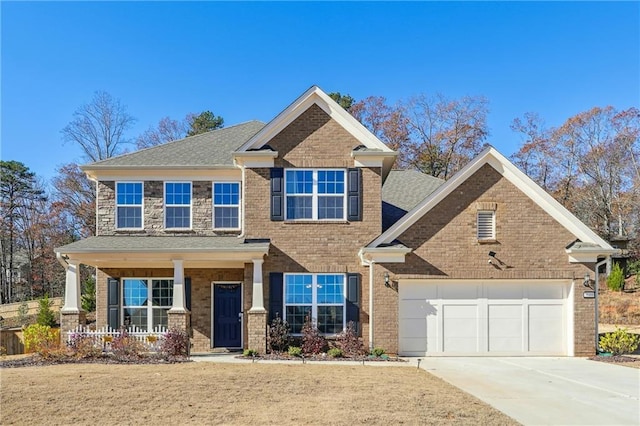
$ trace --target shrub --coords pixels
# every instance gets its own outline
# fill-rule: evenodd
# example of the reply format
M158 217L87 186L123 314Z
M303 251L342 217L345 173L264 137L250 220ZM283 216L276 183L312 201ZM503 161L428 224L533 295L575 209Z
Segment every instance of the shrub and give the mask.
M27 323L29 318L28 317L28 310L29 312L28 304L26 301L22 301L18 309L18 320L21 326L25 326Z
M245 349L243 352L243 356L248 357L254 357L259 355L258 351L253 349Z
M24 344L26 353L36 352L37 353L45 358L49 358L56 355L56 354L60 349L60 338L59 329L52 329L50 326L37 324L33 324L24 329L23 336Z
M84 284L83 294L81 296L81 301L82 309L87 312L94 312L96 309L96 285L94 276L89 276Z
M335 358L339 358L343 357L343 351L339 348L335 347L330 349L329 350L327 353L330 357Z
M302 351L306 354L318 354L325 351L327 345L327 341L321 334L309 316L306 316L302 329Z
M124 361L141 358L139 357L144 349L142 343L128 333L127 329L123 327L120 331L120 334L114 338L111 343L111 349L115 358L119 360Z
M291 356L295 357L299 357L302 355L302 351L301 347L295 346L290 346L288 349L288 354Z
M382 348L373 348L371 352L371 356L372 355L376 357L381 357L385 352L386 351Z
M270 352L283 352L287 350L290 340L290 327L287 321L284 320L277 315L273 320L269 328L268 341Z
M610 352L614 355L618 355L632 353L637 349L640 344L640 336L630 333L624 328L616 328L616 331L604 335L600 337L599 342L600 347L605 351Z
M176 328L170 328L163 336L160 346L160 352L166 357L172 357L187 356L189 355L190 341L188 334L184 330L180 330Z
M46 293L45 296L39 300L39 307L37 315L37 324L44 326L52 327L56 325L56 320L54 312L51 310L52 302Z
M91 358L98 357L102 354L102 350L95 338L84 333L74 333L70 336L70 340L67 345L75 357L80 358Z
M365 352L364 346L357 334L355 323L351 320L347 325L346 329L338 335L337 340L337 346L342 350L343 354L348 356L353 357L364 354Z
M622 291L624 288L624 273L622 269L619 264L620 263L615 262L611 270L611 272L607 278L607 284L608 288L614 291Z

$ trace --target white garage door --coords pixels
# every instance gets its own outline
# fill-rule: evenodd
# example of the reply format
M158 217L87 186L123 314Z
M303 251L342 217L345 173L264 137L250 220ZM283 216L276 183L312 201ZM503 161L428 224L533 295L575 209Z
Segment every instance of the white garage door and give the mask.
M406 356L443 355L566 355L568 334L567 300L570 289L569 283L542 281L466 281L462 282L402 280L399 286L399 353Z

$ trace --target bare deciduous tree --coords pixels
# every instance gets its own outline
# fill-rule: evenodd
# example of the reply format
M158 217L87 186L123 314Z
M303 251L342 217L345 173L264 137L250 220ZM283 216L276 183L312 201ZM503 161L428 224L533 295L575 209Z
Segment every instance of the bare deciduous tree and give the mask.
M85 160L93 162L103 160L115 156L122 152L124 143L128 143L124 133L131 128L136 121L127 111L126 106L118 99L113 98L109 93L102 91L96 91L91 102L80 107L74 112L72 121L61 131L64 141L78 144L83 151Z

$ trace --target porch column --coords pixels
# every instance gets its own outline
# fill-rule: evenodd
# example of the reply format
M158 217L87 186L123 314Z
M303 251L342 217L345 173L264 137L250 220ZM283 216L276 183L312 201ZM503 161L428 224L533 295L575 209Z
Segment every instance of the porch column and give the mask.
M252 305L249 312L262 312L266 311L264 305L263 282L263 278L262 269L263 259L252 259L253 265L253 282L252 301Z
M252 305L247 315L248 325L247 323L248 333L248 349L253 349L261 353L266 353L267 313L264 304L263 281L263 273L262 268L263 262L262 258L252 259L253 265Z
M67 334L75 329L80 325L85 325L86 321L86 313L81 308L81 298L80 275L79 268L80 262L71 259L67 261L66 270L65 292L64 305L60 311L60 325L61 331L60 336L62 340L66 339Z
M72 260L68 260L68 263L66 267L66 273L65 296L64 305L60 311L64 313L79 313L81 304L80 297L80 283L79 262Z
M173 260L174 267L173 290L173 303L171 308L169 312L186 312L185 299L184 276L183 260Z
M183 260L172 260L174 267L173 292L173 302L171 307L168 312L168 327L177 329L185 332L190 335L190 312L186 309L185 302L184 269Z

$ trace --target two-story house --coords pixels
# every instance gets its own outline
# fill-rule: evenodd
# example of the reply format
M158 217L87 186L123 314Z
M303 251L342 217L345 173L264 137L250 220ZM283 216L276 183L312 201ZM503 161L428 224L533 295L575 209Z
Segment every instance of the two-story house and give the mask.
M277 315L287 320L294 334L300 332L305 316L310 315L322 333L330 336L341 332L349 321L355 321L366 345L405 355L580 355L595 353L595 300L582 290L597 279L596 263L605 261L614 250L490 146L446 183L415 171L391 170L397 155L315 85L267 124L251 121L87 165L82 168L97 184L97 235L56 249L67 270L65 305L62 311L62 330L70 330L84 319L80 309L78 264L97 267L97 326L135 326L147 331L163 325L188 330L195 353L220 348L249 348L265 352L267 324Z

